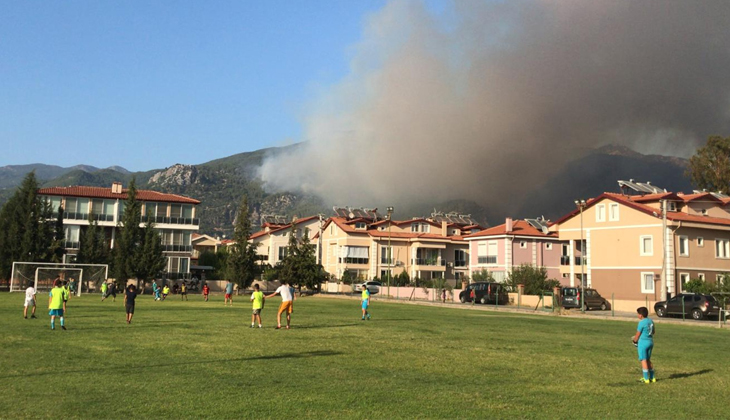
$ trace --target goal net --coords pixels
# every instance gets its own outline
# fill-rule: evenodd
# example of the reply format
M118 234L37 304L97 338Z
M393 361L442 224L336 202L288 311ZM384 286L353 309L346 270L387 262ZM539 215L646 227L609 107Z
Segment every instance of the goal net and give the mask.
M73 264L30 262L13 262L10 284L10 292L23 292L29 285L33 285L38 293L52 289L55 278L67 281L72 292L78 296L98 288L98 285L108 277L108 264Z

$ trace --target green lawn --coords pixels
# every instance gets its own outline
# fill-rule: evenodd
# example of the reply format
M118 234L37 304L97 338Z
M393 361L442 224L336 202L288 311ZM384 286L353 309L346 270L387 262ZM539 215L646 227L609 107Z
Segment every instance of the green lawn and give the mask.
M0 418L201 418L506 418L657 418L724 417L730 395L729 331L678 325L658 325L654 357L659 383L639 384L640 371L634 347L629 343L637 323L541 316L374 302L372 321L360 322L358 301L305 296L296 302L292 330L275 330L275 310L281 299L271 299L263 313L265 329L251 329L249 296L237 298L234 308L224 307L220 295L205 304L197 294L187 303L174 296L166 302L154 302L150 296L139 296L133 325L126 325L122 300L101 302L97 296L74 298L69 304L68 331L51 331L43 297L37 320L22 319L23 293L1 293L0 298L0 361Z

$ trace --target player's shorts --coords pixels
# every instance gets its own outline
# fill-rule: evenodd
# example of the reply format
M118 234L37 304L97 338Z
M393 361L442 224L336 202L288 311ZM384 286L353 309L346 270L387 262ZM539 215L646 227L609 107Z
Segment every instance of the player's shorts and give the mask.
M369 306L367 301L362 301L362 309L367 309L368 307Z
M229 299L231 298L231 294L227 293L225 295L225 299Z
M63 317L64 313L63 309L52 309L49 311L49 315L52 316L58 316Z
M203 295L207 297L208 295L209 297L209 293L203 293Z
M136 305L125 304L126 313L129 314L134 314L135 306Z
M280 306L278 311L278 315L286 311L287 313L291 314L293 311L293 301L283 301Z
M36 306L35 305L35 301L31 299L29 300L25 300L24 307Z
M641 361L646 360L650 360L653 348L653 342L639 341L637 346L638 354L638 360Z
M261 308L256 308L258 309L253 309L252 312L253 315L260 315L261 311Z

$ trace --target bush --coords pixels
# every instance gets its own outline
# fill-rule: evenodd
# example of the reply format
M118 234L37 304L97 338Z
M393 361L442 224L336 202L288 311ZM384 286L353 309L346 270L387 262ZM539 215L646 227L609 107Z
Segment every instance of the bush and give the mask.
M524 294L529 295L538 295L544 292L552 291L553 288L559 286L560 282L554 279L548 280L546 267L537 267L527 264L523 264L518 267L514 268L507 282L507 286L513 290L517 290L517 285L521 284L524 285Z
M481 269L483 270L474 273L472 279L473 282L493 282L495 281L493 275L488 270L484 269Z
M345 270L342 275L340 279L341 283L348 285L350 285L357 282L357 278L353 273L353 272L349 270Z

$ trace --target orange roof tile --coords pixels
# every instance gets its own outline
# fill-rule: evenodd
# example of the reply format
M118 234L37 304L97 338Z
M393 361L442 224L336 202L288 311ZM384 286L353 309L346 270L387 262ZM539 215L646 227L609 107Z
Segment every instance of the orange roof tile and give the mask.
M523 220L517 219L513 221L512 231L507 232L506 228L506 224L503 224L496 226L471 234L463 236L466 238L471 238L485 236L499 236L504 235L529 236L551 238L557 239L558 236L556 232L550 232L546 234L535 228L527 222Z
M77 186L70 187L60 187L40 188L37 192L42 195L50 195L91 198L112 199L126 199L128 190L123 188L122 193L112 193L111 188L99 187ZM200 201L187 197L179 195L162 193L156 191L146 190L137 190L137 200L146 201L167 202L193 204L200 204Z

